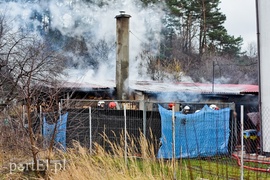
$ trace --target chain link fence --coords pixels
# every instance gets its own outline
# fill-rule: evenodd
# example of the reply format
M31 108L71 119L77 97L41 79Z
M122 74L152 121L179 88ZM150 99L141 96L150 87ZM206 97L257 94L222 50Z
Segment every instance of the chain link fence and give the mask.
M120 143L120 140L125 130L130 138L135 139L139 139L142 134L154 145L156 154L160 146L161 130L161 118L158 106L159 105L167 109L171 108L171 102L156 102L134 101L105 101L66 100L62 100L63 111L67 111L69 113L67 127L67 144L71 145L73 140L77 140L83 145L87 147L92 147L92 143L98 143L105 149L109 149L110 145L106 139L105 141L104 135L108 138L109 142ZM231 109L229 118L231 133L229 143L230 152L232 152L236 143L237 125L234 118L234 103L215 103L216 106L221 109L227 107ZM205 103L188 103L174 102L175 112L182 112L186 106L190 108L188 113L191 114L201 109L205 106ZM125 124L125 117L126 119L126 127Z
M243 168L243 174L250 174L251 179L268 178L270 159L262 150L261 124L257 104L247 104L241 105L233 103L201 102L174 102L136 101L88 100L80 100L62 99L59 106L62 112L51 113L36 112L34 126L35 133L44 132L43 121L45 116L48 123L53 124L53 120L57 113L62 114L68 113L66 128L66 146L71 147L74 140L80 142L81 145L90 149L90 151L95 151L95 144L97 144L107 151L112 153L112 144L131 146L137 146L138 151L134 154L126 153L128 155L140 157L140 137L144 136L147 140L153 144L155 158L161 158L160 154L162 150L162 146L168 147L164 152L168 153L168 159L175 159L179 161L181 159L192 160L196 159L196 164L187 165L187 168L191 171L201 172L201 174L211 174L211 168L215 168L214 178L229 179L228 171L235 171L239 174L241 167ZM11 147L21 147L23 141L18 138L9 138L13 136L21 138L27 135L21 130L28 126L22 109L20 118L13 117L11 111L6 110L1 112L1 151L6 150ZM213 114L213 118L204 113L199 114L206 106L218 111L228 108L229 116L225 116L228 124L224 123L220 114ZM214 120L211 124L201 129L196 124L201 120L203 124L208 124L207 119ZM161 109L169 113L169 121L165 127L166 123L162 114ZM164 131L170 135L171 139L166 139L170 144L164 143ZM187 118L184 120L180 118L183 114L190 115L191 119ZM197 152L196 156L192 156L194 152ZM216 167L211 167L213 162ZM224 146L226 151L221 150ZM187 106L189 111L185 112ZM203 134L206 132L212 132L208 134ZM175 120L175 124L171 123ZM205 150L204 154L201 150Z

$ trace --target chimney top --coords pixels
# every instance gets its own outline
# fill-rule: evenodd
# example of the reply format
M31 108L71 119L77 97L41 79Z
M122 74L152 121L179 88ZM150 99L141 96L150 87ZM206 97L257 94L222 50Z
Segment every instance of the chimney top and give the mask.
M126 14L124 10L120 10L119 12L121 13L118 15L117 14L115 18L130 18L131 16L127 14Z

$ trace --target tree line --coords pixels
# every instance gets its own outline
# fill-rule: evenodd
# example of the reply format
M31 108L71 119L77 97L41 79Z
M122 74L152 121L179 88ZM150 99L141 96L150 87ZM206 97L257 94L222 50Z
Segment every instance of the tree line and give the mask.
M159 80L170 79L176 81L181 81L184 76L190 76L194 82L201 82L247 84L258 84L257 49L255 43L250 43L247 48L247 51L242 51L243 37L236 37L229 35L223 23L226 21L226 15L222 13L219 7L220 0L166 0L166 16L163 20L164 24L161 34L162 39L159 45L159 53L150 55L148 51L141 52L142 61L140 66L148 66L148 72L153 80ZM161 1L155 0L141 0L147 6L153 3L158 3ZM214 77L218 80L213 82Z

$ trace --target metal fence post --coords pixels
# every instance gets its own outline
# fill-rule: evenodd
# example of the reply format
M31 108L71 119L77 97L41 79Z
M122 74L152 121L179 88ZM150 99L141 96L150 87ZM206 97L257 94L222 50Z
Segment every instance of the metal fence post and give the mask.
M125 140L124 145L124 149L125 163L127 166L127 130L126 115L126 105L124 105L124 142Z
M143 105L143 133L146 138L146 105L145 101L142 101Z
M176 156L175 151L175 107L173 104L172 109L172 140L173 140L172 144L173 156L172 155L173 159L173 173L174 179L176 179L175 164L175 160Z
M62 118L61 113L62 109L61 102L59 102L59 110L58 114L59 112L59 118L61 124L62 122ZM57 123L55 124L57 125ZM58 128L59 127L57 127L57 128Z
M43 136L43 126L42 113L42 106L40 106L40 115L39 113L40 119L40 134L42 138Z
M231 136L230 141L231 139L230 146L230 154L232 154L234 149L234 144L238 143L237 142L236 140L237 136L237 127L235 113L235 105L233 102L231 105L230 103L230 108L232 111L232 117L230 119L231 123L229 124L231 124L230 129L231 127Z
M92 154L92 119L91 110L91 106L89 106L89 144L90 154Z
M244 107L245 106L241 105L241 180L245 179L244 178L243 165L243 158L244 152L243 154L244 149L243 136L243 130L244 116Z

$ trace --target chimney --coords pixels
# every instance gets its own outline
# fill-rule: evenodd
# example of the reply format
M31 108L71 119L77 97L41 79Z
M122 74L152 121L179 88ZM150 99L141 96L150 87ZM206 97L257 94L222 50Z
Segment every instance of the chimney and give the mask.
M117 41L116 62L116 91L117 99L120 100L125 100L128 98L129 94L129 78L128 80L129 74L129 19L131 16L127 14L125 14L125 11L120 11L120 15L115 16L116 20L116 37Z

